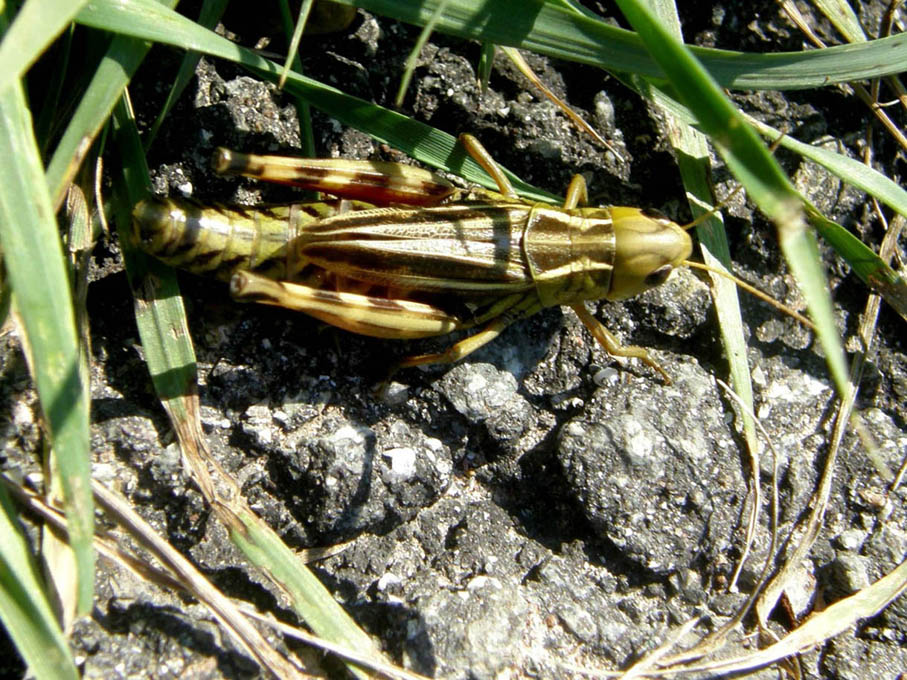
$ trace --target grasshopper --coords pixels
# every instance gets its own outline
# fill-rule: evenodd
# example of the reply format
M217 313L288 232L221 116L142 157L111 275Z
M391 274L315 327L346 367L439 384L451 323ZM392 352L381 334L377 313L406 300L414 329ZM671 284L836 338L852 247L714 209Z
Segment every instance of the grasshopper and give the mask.
M456 361L497 337L511 323L554 305L569 305L610 355L637 358L660 373L668 384L672 379L643 347L624 346L585 308L585 301L625 299L661 284L691 255L692 240L681 225L634 207L585 207L588 192L582 175L572 177L562 208L520 199L506 176L474 136L463 134L459 142L496 182L499 191L458 189L435 173L402 164L258 156L217 149L214 170L323 191L344 198L261 208L202 207L187 200L155 198L138 202L133 213L135 234L143 249L172 266L228 280L233 298L295 309L345 330L374 337L407 339L437 336L477 327L481 330L451 345L446 351L404 358L396 368Z

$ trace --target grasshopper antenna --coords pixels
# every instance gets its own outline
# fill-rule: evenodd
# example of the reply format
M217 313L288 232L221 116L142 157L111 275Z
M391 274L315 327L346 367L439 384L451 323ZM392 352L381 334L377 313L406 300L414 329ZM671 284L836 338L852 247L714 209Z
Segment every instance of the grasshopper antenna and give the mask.
M680 225L683 229L688 231L693 228L701 224L706 220L720 212L743 187L741 183L734 189L717 204L688 223L684 225ZM693 196L688 194L688 197ZM696 201L701 204L702 202Z
M697 269L710 272L726 278L734 282L737 286L763 301L774 307L781 312L789 315L811 330L815 332L815 326L811 321L798 312L781 303L762 291L727 271L702 263L684 259L683 264L691 268Z

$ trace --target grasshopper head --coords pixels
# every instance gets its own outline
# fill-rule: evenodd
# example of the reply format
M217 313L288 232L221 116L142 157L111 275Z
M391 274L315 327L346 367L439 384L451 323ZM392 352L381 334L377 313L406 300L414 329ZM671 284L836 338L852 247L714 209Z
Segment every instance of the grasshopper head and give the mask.
M612 207L611 211L615 240L615 258L608 299L617 300L633 296L664 283L674 268L688 258L692 251L692 241L687 232L666 218L650 216L636 208Z

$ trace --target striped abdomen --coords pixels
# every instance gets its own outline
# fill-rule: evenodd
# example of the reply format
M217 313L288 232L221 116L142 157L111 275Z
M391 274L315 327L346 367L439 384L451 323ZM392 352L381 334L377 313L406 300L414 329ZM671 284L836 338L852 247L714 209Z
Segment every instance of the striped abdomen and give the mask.
M290 243L308 223L349 210L358 210L372 206L363 202L340 200L244 209L240 207L203 207L191 201L156 197L139 202L133 210L134 233L143 250L171 265L199 274L215 276L227 282L236 271L251 271L270 278L282 280L297 280L306 262L299 261Z

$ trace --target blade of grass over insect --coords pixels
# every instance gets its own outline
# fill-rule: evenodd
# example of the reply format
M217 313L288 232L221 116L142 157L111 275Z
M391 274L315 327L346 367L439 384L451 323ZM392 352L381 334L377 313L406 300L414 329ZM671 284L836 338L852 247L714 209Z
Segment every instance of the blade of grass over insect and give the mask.
M163 122L193 77L200 57L199 53L191 52L185 55L163 106L151 127L144 136L143 143L146 152L151 146ZM202 4L197 22L201 26L213 30L223 14L230 0L205 0Z
M345 94L336 89L290 71L286 85L286 91L305 100L345 124L367 131L374 137L429 165L458 174L469 181L494 189L496 184L457 144L454 137L385 108ZM79 20L96 28L122 32L137 38L170 44L185 49L191 49L242 64L261 77L275 83L279 76L280 67L175 13L150 0L126 0L121 3L99 0L80 14ZM506 171L520 195L542 201L559 202L558 197L528 185L510 172Z
M5 488L0 485L0 620L28 666L30 674L39 680L76 680L80 677L71 655L68 644L57 622L52 608L45 595L45 585L32 558L32 549L16 522L16 509L10 501Z
M734 391L745 406L741 411L745 438L754 470L761 469L758 463L759 447L755 424L749 413L753 411L753 393L738 295L734 283L716 274L709 274L714 305ZM662 107L662 112L666 116L669 139L672 143L686 193L696 199L689 202L694 219L705 212L703 205L711 205L714 199L709 181L710 165L706 136L673 116L670 111ZM731 270L730 253L725 229L720 213L715 213L696 228L705 263ZM682 40L680 23L673 0L651 0L649 4L678 40ZM757 483L752 488L753 500L745 547L732 582L732 586L746 560L753 537L761 504L759 497L759 487ZM659 106L666 97L656 88L652 88L653 101Z
M89 398L79 369L80 353L73 311L71 291L59 236L23 90L15 84L0 93L0 172L0 239L10 286L22 327L21 340L29 357L50 440L64 485L66 511L71 525L71 538L76 557L78 585L78 613L89 612L93 598L94 556L91 542L93 530L93 507L90 493Z
M497 0L483 3L478 9L474 0L450 0L439 18L436 28L439 32L496 44L522 48L557 58L598 66L607 70L638 74L652 79L664 79L664 72L647 53L636 35L555 0ZM802 89L889 75L902 71L907 57L907 35L899 35L860 44L838 46L824 50L767 54L756 54L695 47L690 48L721 87L745 89ZM395 0L337 0L345 4L356 5L369 11L420 26L427 23L441 0L427 0L417 3L402 3Z
M158 395L172 422L185 457L189 460L193 478L246 557L276 579L276 583L284 592L291 593L299 615L322 637L365 653L379 656L371 641L298 558L246 505L238 487L210 457L199 419L196 363L183 307L173 270L138 251L133 243L130 227L132 206L147 195L150 180L136 129L125 103L114 109L116 137L123 158L124 180L115 193L118 229L131 286L137 296L136 317L148 366ZM365 677L358 669L351 667L352 672Z
M15 84L73 19L88 0L31 0L23 4L0 42L0 93Z
M805 297L834 382L840 395L847 393L847 373L843 350L835 327L830 296L813 234L807 228L800 205L800 197L755 132L728 100L691 53L665 29L647 9L633 0L618 0L619 6L669 76L672 86L683 102L696 117L703 132L708 134L730 169L747 190L760 209L776 223L781 247Z
M59 206L62 201L66 188L77 170L92 141L105 123L129 80L149 50L150 45L124 35L118 35L112 40L105 56L93 75L90 82L61 138L47 167L45 175L55 206ZM178 0L166 0L168 8L175 6Z

